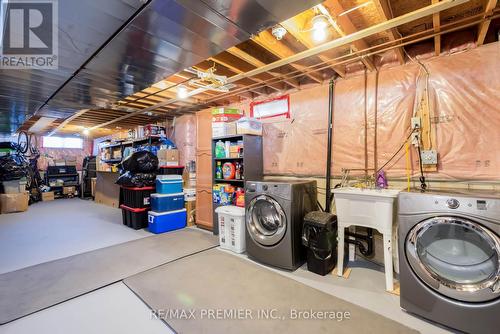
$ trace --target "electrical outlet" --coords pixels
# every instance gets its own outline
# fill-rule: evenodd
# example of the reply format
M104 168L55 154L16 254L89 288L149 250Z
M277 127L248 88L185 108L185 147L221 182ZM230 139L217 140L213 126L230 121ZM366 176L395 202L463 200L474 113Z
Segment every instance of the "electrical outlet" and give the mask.
M437 152L436 150L422 150L421 153L421 160L423 165L437 165L438 161L438 157Z
M420 117L412 117L411 120L411 128L414 129L420 129L421 127L421 121Z

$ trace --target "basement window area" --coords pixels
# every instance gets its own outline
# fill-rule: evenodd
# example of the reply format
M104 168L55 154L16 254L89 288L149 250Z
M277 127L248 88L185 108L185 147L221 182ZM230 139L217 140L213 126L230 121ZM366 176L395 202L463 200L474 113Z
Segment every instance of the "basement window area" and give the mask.
M79 149L83 149L83 139L81 138L64 137L48 136L44 136L43 139L42 144L44 148L66 148Z

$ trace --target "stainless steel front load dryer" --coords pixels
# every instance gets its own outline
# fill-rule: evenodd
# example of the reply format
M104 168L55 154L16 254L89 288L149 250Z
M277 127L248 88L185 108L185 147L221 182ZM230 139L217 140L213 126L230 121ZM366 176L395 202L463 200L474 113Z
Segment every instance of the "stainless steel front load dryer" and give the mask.
M302 264L305 258L301 243L301 234L304 216L309 212L317 209L317 198L316 181L261 181L255 182L247 181L245 197L246 209L246 249L249 257L259 262L288 270L294 270Z
M463 332L474 333L498 333L500 326L500 194L490 194L446 192L402 192L399 197L399 224L400 296L401 307L407 311Z

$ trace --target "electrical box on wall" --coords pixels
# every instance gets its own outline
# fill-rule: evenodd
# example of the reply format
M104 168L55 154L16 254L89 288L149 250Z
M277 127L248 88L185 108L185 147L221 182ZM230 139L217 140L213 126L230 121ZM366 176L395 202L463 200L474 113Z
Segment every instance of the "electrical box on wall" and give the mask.
M421 160L423 165L437 165L438 161L438 157L437 152L436 150L422 150L421 153Z
M421 121L420 117L412 117L411 120L411 128L414 129L420 129L421 127Z

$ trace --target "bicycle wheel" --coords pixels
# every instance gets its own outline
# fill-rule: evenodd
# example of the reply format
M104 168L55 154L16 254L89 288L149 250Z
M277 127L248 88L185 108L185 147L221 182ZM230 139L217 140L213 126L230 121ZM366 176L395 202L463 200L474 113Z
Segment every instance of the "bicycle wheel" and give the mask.
M18 136L18 145L17 149L20 153L25 154L28 150L30 146L30 138L27 132L23 131L21 131Z
M39 154L38 144L37 140L37 136L33 134L30 134L29 137L29 149L32 156L35 156Z

